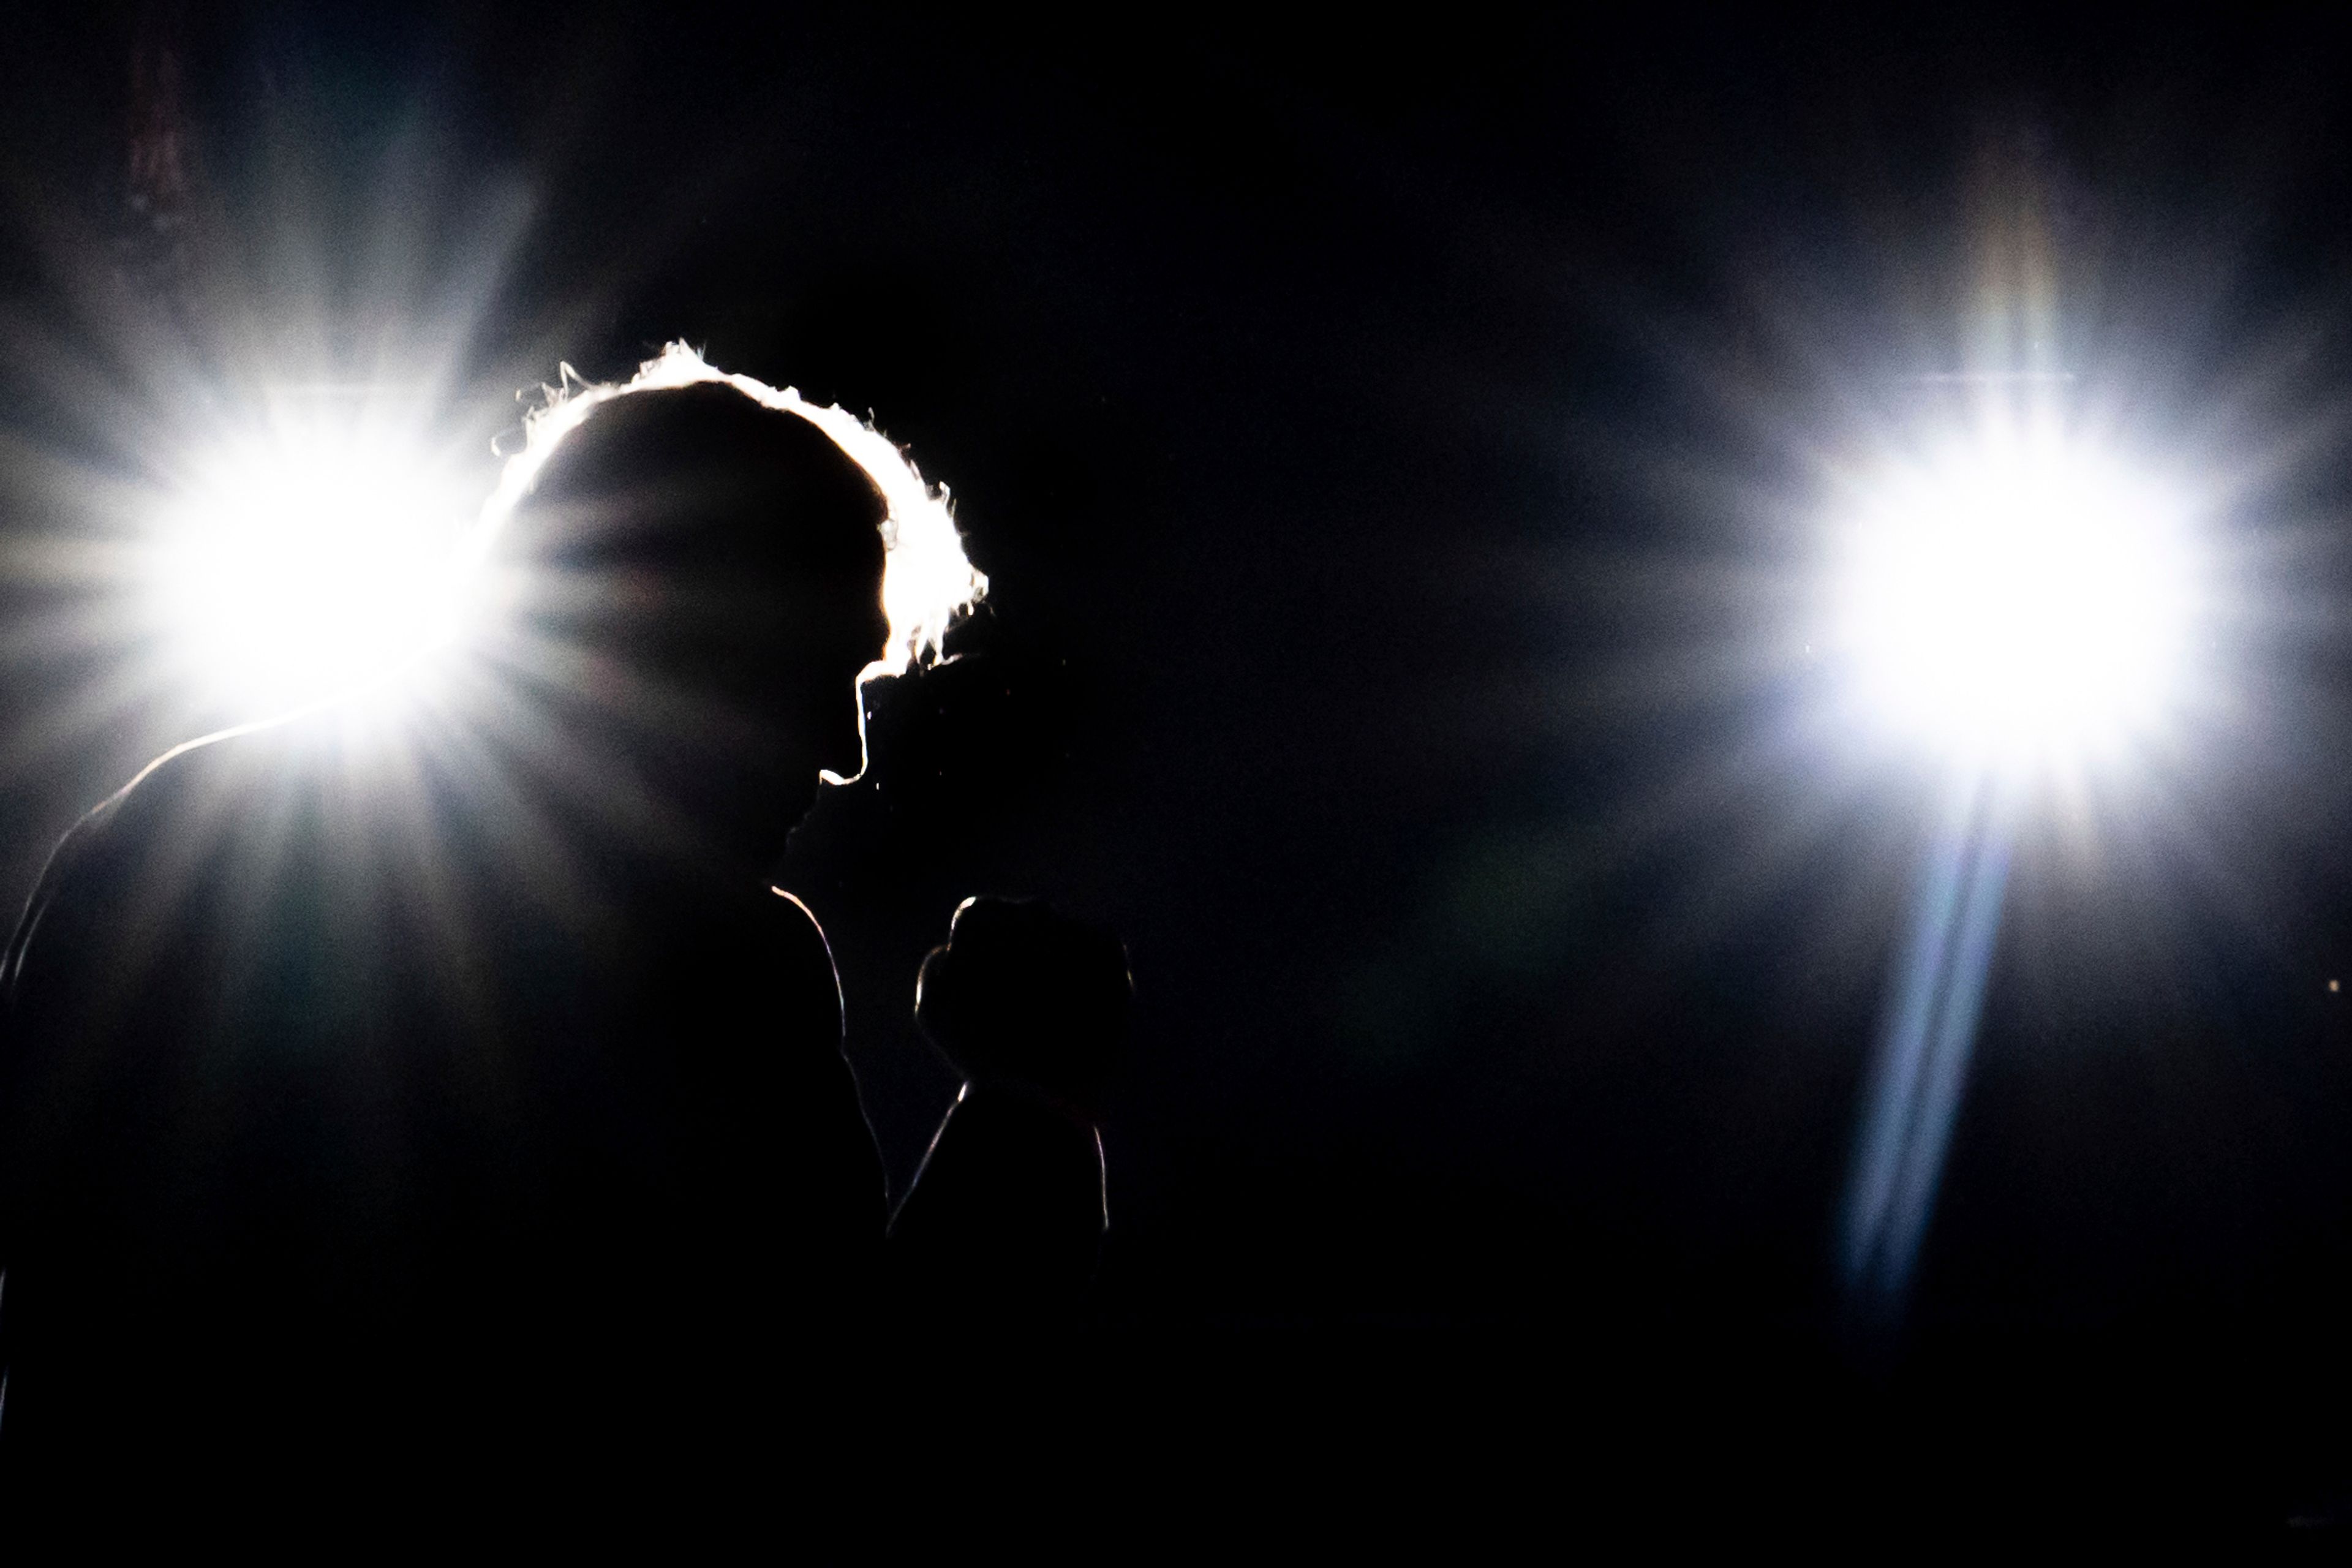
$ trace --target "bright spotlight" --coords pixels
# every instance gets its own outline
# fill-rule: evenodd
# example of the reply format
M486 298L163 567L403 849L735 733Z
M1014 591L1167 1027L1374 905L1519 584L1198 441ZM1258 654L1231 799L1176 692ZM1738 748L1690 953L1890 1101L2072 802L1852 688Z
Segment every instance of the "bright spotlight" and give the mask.
M157 592L172 649L206 700L242 718L261 717L382 680L403 668L450 630L457 548L474 509L443 466L405 433L329 416L278 420L263 431L222 444L197 465L182 494L163 518Z
M2105 752L2158 723L2179 696L2195 642L2196 563L2182 499L2103 452L2050 435L1954 441L1926 459L1898 466L1865 489L1852 521L1837 602L1837 637L1872 710L1900 730L1987 763L2011 763Z
M1874 719L1941 753L1949 787L1944 809L1935 814L1911 922L1869 1079L1842 1226L1842 1266L1852 1305L1874 1321L1896 1309L1908 1288L1937 1190L1998 941L2015 829L2032 773L2113 756L2171 720L2192 690L2205 591L2187 496L2108 450L2063 433L2055 417L2037 425L1986 419L1969 436L1883 468L1856 487L1845 523L1832 619L1843 668Z

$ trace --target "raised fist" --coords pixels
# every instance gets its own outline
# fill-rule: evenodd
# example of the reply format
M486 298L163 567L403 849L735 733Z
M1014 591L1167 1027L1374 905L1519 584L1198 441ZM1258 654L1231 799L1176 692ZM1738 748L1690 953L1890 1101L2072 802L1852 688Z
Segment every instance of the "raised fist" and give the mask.
M1132 989L1123 944L1108 932L1057 913L1042 902L974 897L958 906L947 943L928 954L917 980L917 1022L937 1047L971 1083L1027 1091L1091 1121L1099 1120L1101 1099L1123 1058Z

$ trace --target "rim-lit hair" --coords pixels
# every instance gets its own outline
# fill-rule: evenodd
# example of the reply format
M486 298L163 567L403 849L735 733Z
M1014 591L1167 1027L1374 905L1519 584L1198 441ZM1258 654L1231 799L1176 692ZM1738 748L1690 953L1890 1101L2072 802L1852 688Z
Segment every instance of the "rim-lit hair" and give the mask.
M929 484L898 447L881 433L840 406L810 405L793 388L775 388L749 376L720 372L683 342L672 343L625 383L580 383L567 364L562 385L547 389L547 403L526 417L523 445L505 464L499 485L486 504L471 553L477 559L529 493L551 456L596 405L632 394L709 384L723 384L764 406L803 418L830 438L873 481L886 503L881 530L886 554L881 602L890 627L883 656L861 673L860 680L898 674L939 659L945 633L986 591L987 580L968 560L951 517L948 489Z

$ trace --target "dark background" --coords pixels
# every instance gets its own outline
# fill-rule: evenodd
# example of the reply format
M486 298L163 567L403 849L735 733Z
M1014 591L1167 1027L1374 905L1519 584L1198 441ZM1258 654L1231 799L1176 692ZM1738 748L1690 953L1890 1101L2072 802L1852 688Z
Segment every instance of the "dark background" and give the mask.
M2332 1517L2352 1178L2351 972L2342 459L2352 384L2345 58L2319 20L2199 30L2085 16L1752 23L1662 14L1642 30L1469 10L1286 31L1254 13L1111 13L1053 25L883 9L735 17L685 7L161 5L15 15L0 54L0 885L21 891L73 816L212 716L159 665L105 566L195 415L275 376L386 376L429 385L480 465L560 362L609 379L679 337L717 363L872 415L955 498L989 603L950 643L958 663L877 689L873 770L802 828L790 875L834 937L872 1119L902 1183L953 1085L908 1021L914 966L966 892L1041 893L1126 935L1139 990L1139 1059L1108 1130L1114 1215L1097 1315L1153 1365L1222 1364L1268 1409L1405 1383L1491 1433L1510 1411L1633 1410L1770 1453L1788 1431L1983 1418L2016 1434L2180 1411L2249 1518ZM2223 691L2195 732L2023 837L1978 1057L1907 1334L1890 1350L1840 1334L1829 1247L1864 1063L1934 795L1925 769L1836 728L1806 647L1826 464L1909 408L1902 378L1958 363L1987 232L2025 212L2050 242L2063 361L2137 442L2225 479L2212 524L2232 585Z

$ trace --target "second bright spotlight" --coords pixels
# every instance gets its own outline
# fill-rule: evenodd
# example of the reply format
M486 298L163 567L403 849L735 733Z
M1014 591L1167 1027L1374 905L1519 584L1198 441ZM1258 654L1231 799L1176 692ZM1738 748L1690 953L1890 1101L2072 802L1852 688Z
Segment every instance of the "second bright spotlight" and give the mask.
M1846 526L1832 636L1865 701L1880 721L1986 763L2080 762L2116 751L2160 722L2179 696L2196 647L2198 561L2188 507L2180 495L2104 449L2054 429L1994 427L1948 440L1911 459L1893 462L1863 487Z
M1855 1327L1878 1334L1898 1322L1937 1198L1995 955L2014 835L2040 772L2115 764L2176 720L2189 698L2202 635L2205 574L2187 496L2052 420L1990 421L1873 473L1855 488L1842 532L1830 637L1873 728L1890 728L1940 758L1945 805L1934 816L1914 907L1869 1076L1841 1226L1840 1267Z

